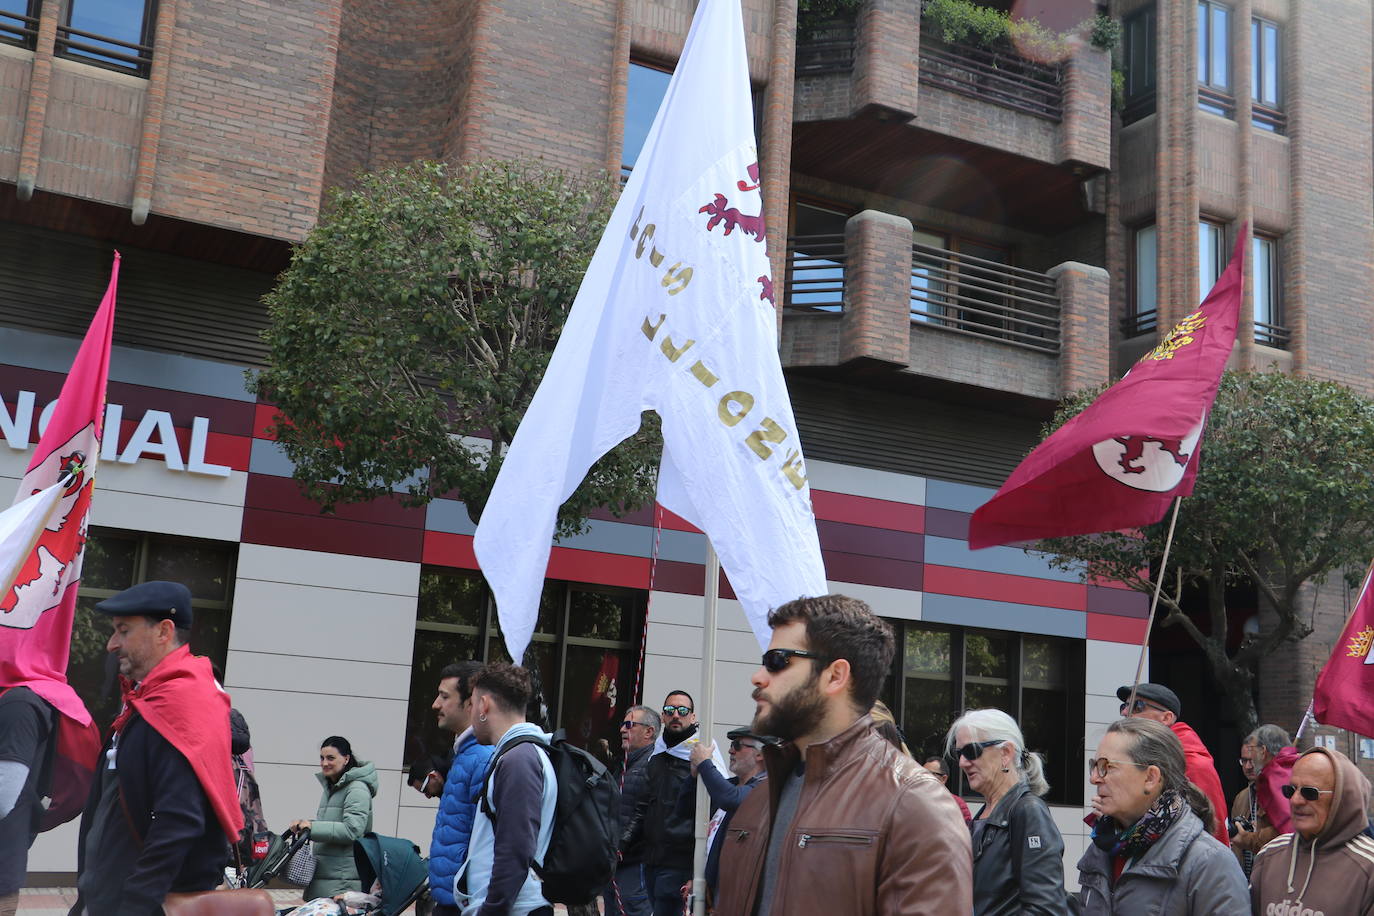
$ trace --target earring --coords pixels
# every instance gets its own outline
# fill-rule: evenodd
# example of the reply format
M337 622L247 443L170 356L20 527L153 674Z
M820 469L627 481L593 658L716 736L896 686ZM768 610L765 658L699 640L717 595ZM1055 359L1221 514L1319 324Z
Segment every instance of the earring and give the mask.
M1143 790L1143 795L1148 796L1151 794L1149 789L1148 788Z
M1001 772L1006 773L1010 771L1009 767L1005 766L1001 768Z
M478 716L478 721L484 724L487 720L487 716L484 714Z

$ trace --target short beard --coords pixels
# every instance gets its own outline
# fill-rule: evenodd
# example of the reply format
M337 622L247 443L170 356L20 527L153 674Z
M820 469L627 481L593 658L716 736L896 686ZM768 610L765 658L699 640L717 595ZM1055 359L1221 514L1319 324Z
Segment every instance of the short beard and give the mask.
M674 746L690 735L693 730L697 727L694 723L690 725L685 725L679 729L670 728L665 726L663 734L666 745L670 747Z
M805 684L795 689L784 697L772 702L771 712L756 714L750 730L756 734L772 736L789 742L815 731L824 718L826 702L818 688L819 678L818 672Z

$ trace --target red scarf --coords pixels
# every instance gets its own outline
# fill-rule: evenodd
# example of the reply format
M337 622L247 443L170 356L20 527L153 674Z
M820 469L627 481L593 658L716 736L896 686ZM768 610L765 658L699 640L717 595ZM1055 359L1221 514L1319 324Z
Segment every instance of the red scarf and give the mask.
M190 655L189 646L181 646L160 661L137 686L121 676L124 706L112 726L112 732L119 734L135 712L187 759L196 775L223 830L232 843L238 840L243 824L242 811L232 770L229 721L230 699L216 682L208 658Z

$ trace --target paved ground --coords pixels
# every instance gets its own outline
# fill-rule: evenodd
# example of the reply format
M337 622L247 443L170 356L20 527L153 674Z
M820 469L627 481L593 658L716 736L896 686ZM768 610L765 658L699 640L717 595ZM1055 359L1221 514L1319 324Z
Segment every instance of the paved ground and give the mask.
M28 888L20 891L18 913L22 916L65 916L74 904L77 896L75 888ZM269 890L279 908L299 905L303 902L298 889Z

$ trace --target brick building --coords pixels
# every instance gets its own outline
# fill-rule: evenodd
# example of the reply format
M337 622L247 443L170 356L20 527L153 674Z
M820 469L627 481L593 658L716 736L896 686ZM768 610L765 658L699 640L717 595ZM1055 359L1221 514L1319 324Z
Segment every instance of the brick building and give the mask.
M861 596L898 628L900 648L886 695L915 750L932 754L959 709L993 704L1014 713L1050 762L1051 797L1072 864L1084 848L1085 759L1117 711L1116 685L1131 678L1146 611L1140 595L1065 573L1018 549L967 550L967 519L1031 446L1060 396L1124 370L1218 271L1237 226L1251 218L1266 270L1252 273L1254 335L1244 335L1236 361L1290 367L1371 388L1358 348L1374 318L1345 304L1370 282L1370 14L1367 4L1336 0L1320 13L1288 0L1117 2L1110 11L1126 24L1124 108L1113 112L1111 55L1078 41L1053 54L949 45L929 33L913 0L864 0L855 17L797 37L795 0L743 0L768 220L774 276L781 281L781 350L807 455L820 536L833 589ZM439 745L428 709L439 665L458 656L497 657L494 608L474 570L471 519L453 499L411 510L387 499L322 516L290 482L291 465L266 433L273 410L244 389L244 371L263 364L261 297L316 219L328 189L361 170L414 159L538 156L569 169L630 169L689 25L693 0L242 0L0 0L0 395L5 400L3 474L14 480L102 287L112 246L125 254L110 394L120 435L101 470L82 604L147 577L192 583L200 620L193 645L224 665L226 685L251 724L266 814L275 825L314 811L317 739L341 732L385 774L375 829L427 842L433 811L403 783L406 763ZM589 741L614 738L645 641L644 699L699 683L704 538L669 519L658 539L650 512L629 519L595 518L588 534L555 546L535 648L555 722ZM750 718L747 681L759 651L726 587L717 684L719 733ZM1345 612L1344 596L1323 592L1319 633L1296 649L1301 676L1264 680L1262 716L1292 725ZM100 716L109 716L97 622L80 611L71 677ZM63 874L75 868L74 828L41 836L30 868ZM1173 672L1187 708L1203 716L1205 685L1184 654ZM619 689L611 716L592 708L593 683L611 671ZM1232 760L1236 738L1218 721L1206 732L1218 761ZM1097 11L1086 1L1062 28Z

